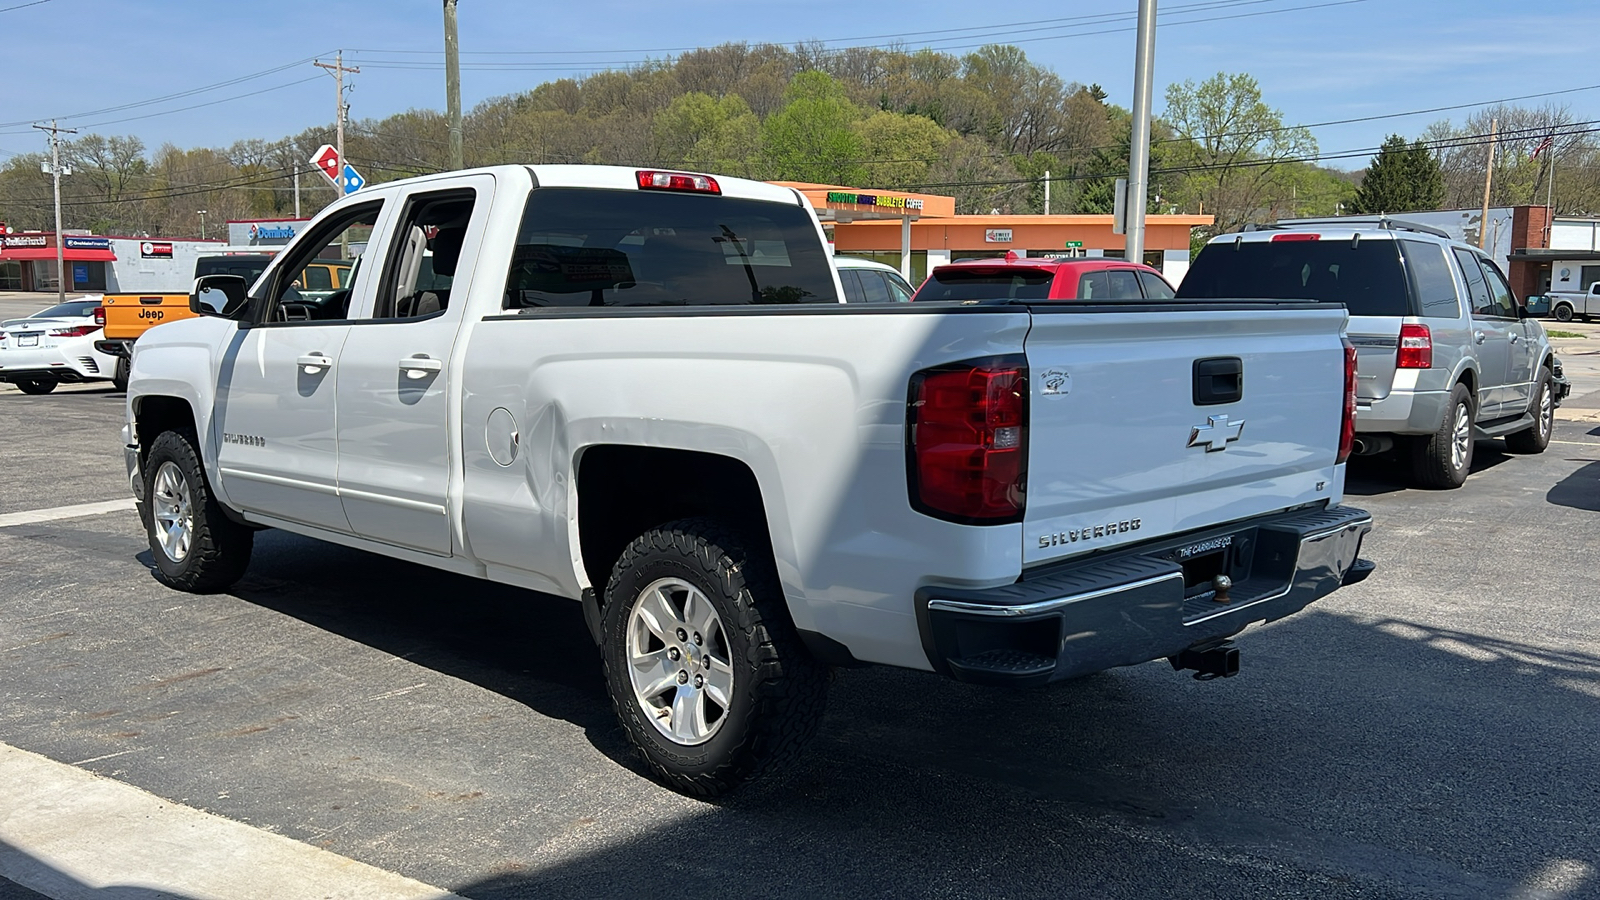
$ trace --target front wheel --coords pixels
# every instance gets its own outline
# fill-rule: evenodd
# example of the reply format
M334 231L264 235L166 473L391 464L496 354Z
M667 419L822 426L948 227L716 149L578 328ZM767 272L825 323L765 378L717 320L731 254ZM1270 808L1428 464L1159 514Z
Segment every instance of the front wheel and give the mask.
M1466 385L1458 383L1451 392L1445 415L1437 431L1431 435L1416 440L1413 449L1413 479L1419 486L1440 489L1458 488L1464 483L1470 470L1474 448L1473 426L1475 409L1472 396Z
M200 593L222 590L237 582L249 565L253 544L253 531L227 518L211 492L190 434L167 430L154 440L145 463L146 483L145 522L158 576L167 585L186 591Z
M1541 453L1548 447L1553 433L1554 404L1554 393L1550 380L1549 370L1541 368L1540 376L1536 386L1534 401L1530 411L1535 415L1535 424L1527 429L1506 436L1507 448L1516 453L1531 454Z
M602 649L606 682L615 710L635 750L657 778L678 791L697 796L717 796L795 756L817 728L825 703L827 671L810 657L796 634L771 562L740 534L710 519L687 519L654 528L632 542L615 565L605 597Z
M58 383L54 378L27 378L15 380L15 384L23 393L31 395L41 395L51 393L56 387Z

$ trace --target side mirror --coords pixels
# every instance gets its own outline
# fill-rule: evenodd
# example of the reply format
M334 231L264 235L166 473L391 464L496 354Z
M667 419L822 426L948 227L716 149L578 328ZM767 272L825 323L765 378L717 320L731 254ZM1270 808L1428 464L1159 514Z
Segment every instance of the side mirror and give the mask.
M195 281L189 300L190 311L196 315L232 318L243 309L247 301L247 284L243 276L227 274L213 274L199 277Z

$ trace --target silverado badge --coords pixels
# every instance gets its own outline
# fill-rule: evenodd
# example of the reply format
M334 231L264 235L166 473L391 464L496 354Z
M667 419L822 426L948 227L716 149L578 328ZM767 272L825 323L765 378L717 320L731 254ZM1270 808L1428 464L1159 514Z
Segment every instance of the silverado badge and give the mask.
M1241 439L1244 420L1230 422L1228 415L1209 416L1206 424L1193 427L1187 446L1191 447L1204 446L1207 452L1221 451L1226 450L1227 444Z

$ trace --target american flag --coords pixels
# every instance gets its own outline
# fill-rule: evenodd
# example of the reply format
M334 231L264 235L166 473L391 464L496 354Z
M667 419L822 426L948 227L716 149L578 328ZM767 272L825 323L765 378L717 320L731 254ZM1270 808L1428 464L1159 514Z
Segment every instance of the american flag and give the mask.
M1534 148L1531 159L1537 159L1542 152L1551 148L1553 144L1553 134L1549 134Z

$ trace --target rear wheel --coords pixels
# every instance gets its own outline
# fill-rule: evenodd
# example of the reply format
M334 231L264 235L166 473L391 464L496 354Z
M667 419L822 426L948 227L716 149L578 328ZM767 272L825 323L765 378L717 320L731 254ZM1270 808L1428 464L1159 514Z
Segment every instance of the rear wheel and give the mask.
M797 636L771 563L737 532L709 519L687 519L655 528L633 541L616 564L605 596L602 648L606 681L616 712L635 750L656 777L674 789L696 796L717 796L795 756L819 724L825 701L827 671L810 657Z
M1413 478L1419 486L1440 489L1451 489L1459 487L1464 483L1470 470L1474 447L1473 429L1475 408L1472 396L1466 385L1458 383L1451 392L1446 413L1437 431L1431 435L1416 440L1413 449Z
M1532 454L1542 453L1548 446L1553 432L1554 392L1550 382L1550 370L1541 368L1539 380L1536 385L1534 400L1530 411L1535 417L1535 424L1528 429L1505 436L1508 448L1515 453Z
M145 522L158 576L167 585L186 591L201 593L225 589L235 583L248 567L253 545L253 531L227 518L211 492L190 434L168 431L156 437L145 462L146 483Z
M1555 319L1561 322L1570 322L1573 317L1573 310L1571 306L1567 304L1559 304L1553 309L1552 313Z
M113 379L113 383L116 390L125 392L128 387L130 367L130 360L125 357L118 357L114 370Z
M17 379L14 383L23 393L31 395L41 395L50 393L55 389L58 383L54 378L31 378Z

